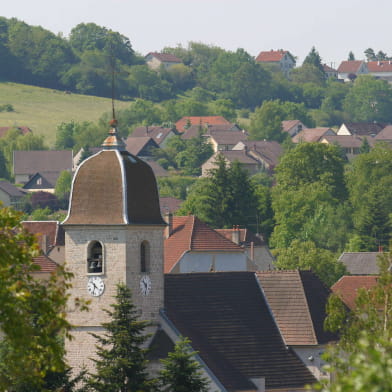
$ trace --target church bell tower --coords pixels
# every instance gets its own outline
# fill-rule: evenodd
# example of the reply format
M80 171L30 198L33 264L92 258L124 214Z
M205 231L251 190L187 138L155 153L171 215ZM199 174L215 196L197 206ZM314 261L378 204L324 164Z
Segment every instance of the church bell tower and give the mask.
M77 371L84 365L91 370L92 361L88 359L95 356L96 342L91 333L99 334L103 332L102 323L108 321L105 309L115 302L116 286L120 282L126 284L132 291L133 302L139 310L141 319L151 321L153 325L148 332L153 332L158 323L159 311L163 306L164 295L163 290L163 232L165 225L160 212L158 192L155 177L149 165L125 150L125 145L118 135L116 120L112 120L109 134L102 145L103 150L85 160L78 168L73 179L68 215L62 224L65 232L65 257L67 269L73 273L73 277L67 314L69 322L74 326L72 333L74 339L66 342L67 358L69 365ZM72 305L77 298L90 301L89 312L81 312Z

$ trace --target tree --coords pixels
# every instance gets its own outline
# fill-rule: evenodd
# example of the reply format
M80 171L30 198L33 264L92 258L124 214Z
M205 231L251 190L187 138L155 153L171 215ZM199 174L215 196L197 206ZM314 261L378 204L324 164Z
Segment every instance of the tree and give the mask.
M231 227L234 225L247 225L255 220L257 215L257 196L255 192L254 185L250 179L249 174L238 162L228 165L223 155L217 154L216 167L210 170L208 178L201 178L191 189L187 198L177 213L181 215L193 214L199 217L203 221L215 228Z
M374 50L371 48L369 48L365 50L364 53L366 57L367 61L373 61L377 60Z
M96 366L96 373L91 375L88 381L89 386L95 391L110 392L125 392L148 391L152 385L152 381L148 380L148 375L146 370L147 360L146 356L148 351L143 345L149 337L145 332L146 327L150 325L147 321L138 320L137 311L132 301L131 291L125 284L119 283L117 286L117 293L115 297L116 302L106 312L111 320L102 324L105 330L103 335L92 334L98 340L97 353L97 358L93 360Z
M348 55L348 61L353 61L355 60L355 56L353 52L351 50Z
M303 65L308 64L313 66L317 68L322 72L324 73L324 71L321 58L318 52L315 48L314 45L311 49L311 50L304 60Z
M300 143L294 148L286 153L281 159L279 164L276 168L276 177L277 183L281 190L289 188L297 188L304 184L310 184L319 181L331 187L332 196L344 201L347 194L344 176L344 161L337 146L320 143Z
M20 227L21 214L9 208L0 208L0 277L1 281L0 290L0 327L2 334L0 361L4 365L0 367L0 389L12 391L14 386L22 382L32 389L42 387L46 376L51 372L63 372L66 368L64 358L64 350L63 339L70 337L70 331L71 327L65 318L64 311L68 297L66 293L71 276L61 267L45 281L34 278L34 273L38 268L32 259L39 254L36 238Z
M391 226L390 215L392 208L392 196L389 192L385 192L392 184L392 152L388 146L380 144L375 146L369 153L360 154L348 167L346 174L346 178L349 194L349 199L352 206L354 230L354 234L358 235L362 242L360 246L361 250L377 251L379 244L387 247L390 236Z
M72 174L68 171L62 171L59 176L56 182L55 188L55 192L54 192L59 201L63 204L63 209L67 209L68 205L68 201L71 189L72 181Z
M183 337L175 344L174 351L169 353L166 359L161 360L163 367L160 372L159 375L160 390L166 392L208 392L208 381L202 376L200 364L193 358L196 352L192 351L190 345L191 343L189 339Z
M280 249L276 252L274 252L277 258L275 265L278 269L288 270L297 269L306 270L310 269L329 287L339 279L346 271L345 266L337 260L337 254L334 253L325 249L317 248L312 241L307 241L303 242L295 239L287 249Z
M325 72L318 67L312 64L304 63L302 66L294 69L290 73L290 78L292 82L301 85L305 83L312 83L319 86L325 86L326 80Z
M391 316L392 312L392 276L391 272L392 258L391 252L379 257L380 274L374 287L367 289L359 289L354 308L349 313L336 294L331 296L327 305L327 313L326 326L329 330L340 333L340 340L337 345L330 347L325 358L329 365L326 369L333 375L332 381L320 381L316 388L325 392L354 392L377 391L392 391L391 373L392 357L392 346L391 342L392 332Z
M313 122L308 114L304 104L300 104L292 102L282 102L278 99L273 101L264 101L261 107L257 108L251 116L251 120L249 129L251 138L254 140L275 140L281 142L287 137L287 133L282 133L282 121L287 120L298 119L308 126L312 126Z
M392 121L392 115L390 109L392 102L392 88L385 80L376 79L369 75L359 75L356 79L352 87L346 96L344 102L343 107L345 111L350 117L354 121L364 122L368 121L373 122L373 121L388 122Z

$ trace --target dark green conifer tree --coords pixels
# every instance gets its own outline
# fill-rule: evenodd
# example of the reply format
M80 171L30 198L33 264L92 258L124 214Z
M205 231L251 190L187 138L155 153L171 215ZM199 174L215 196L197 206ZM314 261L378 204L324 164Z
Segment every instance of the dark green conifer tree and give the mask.
M196 352L192 351L190 345L190 340L187 338L182 338L176 344L173 352L169 353L166 359L161 360L163 367L159 375L160 391L167 392L208 392L208 381L202 376L200 364L193 358Z
M102 392L145 392L151 389L153 382L148 378L148 374L146 369L147 361L146 357L148 350L143 346L149 336L145 332L145 328L149 325L148 321L138 320L137 311L133 303L130 289L125 284L118 284L115 298L116 302L111 305L111 310L105 310L110 317L110 321L101 325L106 329L103 335L92 334L98 340L97 351L97 359L93 359L96 366L96 373L91 375L88 382L89 386L95 391Z

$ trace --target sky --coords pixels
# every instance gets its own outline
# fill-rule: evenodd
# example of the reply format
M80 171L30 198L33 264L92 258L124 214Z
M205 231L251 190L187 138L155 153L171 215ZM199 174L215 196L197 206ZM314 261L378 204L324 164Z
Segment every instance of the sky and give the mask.
M376 0L369 2L354 0L331 0L327 1L303 0L134 0L0 0L0 15L9 18L14 17L31 25L39 25L55 33L61 33L67 38L72 28L81 23L94 23L120 33L129 38L135 51L143 55L180 44L185 47L192 41L218 46L224 49L234 51L238 48L244 48L251 56L257 56L260 51L281 49L289 50L296 58L299 66L314 45L324 62L337 68L342 60L346 60L351 50L357 59L364 59L364 50L370 47L376 51L381 50L392 56L391 22L392 0Z

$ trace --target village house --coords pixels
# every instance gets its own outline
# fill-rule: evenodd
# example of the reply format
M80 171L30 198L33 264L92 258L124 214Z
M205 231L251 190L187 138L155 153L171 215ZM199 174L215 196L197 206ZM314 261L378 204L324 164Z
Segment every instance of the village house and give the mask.
M225 125L232 124L222 116L184 116L175 123L175 126L178 132L182 134L191 126L194 125L198 126L202 128L207 127L210 125Z
M46 257L40 260L47 260L48 257L53 262L59 265L63 265L65 262L65 242L64 231L59 221L23 221L22 226L37 238L37 241L42 252L42 255Z
M358 295L358 290L363 289L370 289L377 284L377 276L373 275L360 275L351 276L345 275L338 280L331 288L332 292L338 295L343 302L349 309L354 310L355 308L355 302Z
M323 64L322 67L327 79L331 79L334 80L338 79L338 71L330 66L326 64Z
M47 150L43 151L13 151L13 172L16 184L24 184L24 188L30 192L33 191L42 191L53 192L58 178L62 171L67 171L72 172L73 164L73 155L72 150L62 150L60 151Z
M292 138L292 143L311 142L320 142L324 136L333 136L337 134L330 128L326 127L319 127L317 128L308 128L304 129L297 134L293 137Z
M259 53L255 60L261 64L269 65L275 67L281 71L285 76L289 76L291 70L295 67L296 63L295 59L289 51L280 49L281 50L271 50L269 51L263 51Z
M379 79L381 79L387 81L388 83L392 83L392 60L387 60L383 61L371 61L367 62L367 66L368 68L369 74Z
M350 82L354 80L357 76L362 75L368 74L369 72L366 62L361 60L348 60L346 61L342 61L338 68L338 79L342 80L346 82Z
M203 126L197 125L192 125L188 127L190 128L185 129L184 133L181 134L181 139L188 140L195 137L199 136L200 134L204 135L208 135L212 132L218 131L222 132L225 131L229 132L230 131L241 131L245 133L247 132L243 130L236 124L234 123L229 123L225 124L208 124Z
M322 368L325 364L322 357L327 345L338 340L338 335L326 331L323 324L326 317L326 305L331 292L312 271L296 271L265 271L256 273L269 306L285 343L289 347L295 352L317 379L323 378L327 376Z
M5 136L8 132L9 131L14 129L20 132L20 134L26 135L24 134L32 133L32 131L30 128L23 126L14 126L12 127L8 126L6 127L0 127L0 138Z
M250 270L254 271L257 269L255 263L248 259L247 254L242 247L223 236L193 215L185 216L172 216L168 215L168 222L167 233L164 245L164 269L165 273L181 273L219 271L245 271Z
M19 211L22 207L23 199L26 193L21 189L15 186L9 182L5 180L0 180L0 197L1 207L11 207Z
M146 64L147 64L149 68L154 70L158 70L162 67L165 69L167 69L174 65L182 64L182 60L177 57L173 55L168 53L164 53L150 52L145 57Z
M175 129L169 127L155 126L142 126L135 128L131 135L133 137L148 137L152 138L157 145L162 148L166 147L167 141L176 134Z
M283 121L282 122L282 131L285 132L286 132L292 137L294 136L300 132L304 129L307 128L300 120L285 120Z
M341 147L345 154L346 158L350 161L357 156L360 152L361 146L363 145L364 141L363 142L364 137L360 137L356 135L326 135L321 138L320 142L323 143L333 145L337 145ZM370 137L368 139L369 145L372 146L373 142Z
M258 170L262 170L272 175L274 169L279 162L280 157L283 155L283 148L278 142L274 141L266 141L242 141L238 142L236 146L233 147L233 151L244 151L246 155L258 161L260 165Z
M274 258L271 253L267 244L264 240L262 234L254 234L253 232L246 228L233 227L232 229L214 229L221 235L244 248L248 257L256 266L258 271L270 270L274 269Z
M386 125L374 138L375 142L384 142L390 144L392 143L392 125Z
M244 131L238 131L230 130L232 131L220 130L209 130L205 136L207 140L212 146L214 152L223 151L227 151L232 150L234 146L238 144L238 142L242 141L246 141L248 138L248 134Z
M379 275L378 258L382 253L378 252L343 252L337 261L343 263L347 271L351 275Z
M386 123L374 122L344 122L339 128L336 133L338 135L353 135L375 137L388 125Z
M242 167L248 171L250 175L252 175L260 171L261 167L261 163L259 161L247 154L247 151L243 150L232 150L226 151L222 150L214 153L207 161L203 163L201 167L202 173L201 177L208 177L210 170L217 167L216 162L219 155L223 157L226 163L226 166L229 166L236 161L240 163Z

